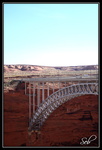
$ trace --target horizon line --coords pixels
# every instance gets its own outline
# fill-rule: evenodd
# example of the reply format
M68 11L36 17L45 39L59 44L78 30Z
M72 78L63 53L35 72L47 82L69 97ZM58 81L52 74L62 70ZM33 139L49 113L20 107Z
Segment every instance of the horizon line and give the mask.
M4 64L4 66L7 65L24 65L35 66L48 67L68 67L81 66L98 66L98 64L88 65L76 65L64 66L52 66L48 65L50 66L40 65L27 64Z

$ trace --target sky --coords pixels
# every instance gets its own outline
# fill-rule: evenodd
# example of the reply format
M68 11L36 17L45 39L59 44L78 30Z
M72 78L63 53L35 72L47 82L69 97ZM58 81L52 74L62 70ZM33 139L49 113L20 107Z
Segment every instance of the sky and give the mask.
M98 51L99 53L98 46L98 4L59 4L19 4L4 4L4 64L27 64L31 65L52 66L63 66L94 65L98 65Z

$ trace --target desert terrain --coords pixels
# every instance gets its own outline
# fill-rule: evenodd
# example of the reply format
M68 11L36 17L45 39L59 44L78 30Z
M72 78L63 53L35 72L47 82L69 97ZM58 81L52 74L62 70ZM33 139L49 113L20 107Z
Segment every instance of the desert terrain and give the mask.
M10 76L14 73L8 69L8 71L6 70L4 75L5 75L4 99L3 102L4 109L3 118L4 127L3 128L3 146L6 147L13 147L11 146L18 147L28 147L26 146L33 147L66 147L74 147L78 146L83 147L83 146L87 147L87 146L91 147L93 146L97 147L99 144L99 127L98 129L99 123L99 115L98 104L99 104L98 100L99 100L97 95L86 95L74 98L68 101L56 109L49 117L45 122L40 131L38 132L31 132L33 133L28 132L29 119L28 116L29 103L29 99L27 95L25 95L25 85L24 83L12 82L10 81L13 81L12 77L21 78L21 73L19 77L17 71L15 76ZM85 137L88 139L95 134L96 138L96 139L88 143L81 145L82 138ZM36 72L34 77L39 77ZM47 95L47 90L45 90L45 95ZM29 76L27 71L26 75L28 75L27 77ZM98 69L95 65L96 68L92 70ZM30 74L31 75L35 73ZM50 94L52 93L51 91Z
M97 74L98 69L98 65L94 65L82 66L74 66L58 67L44 66L28 65L4 65L4 77L7 78L17 78L36 77L54 76L66 76L81 75L86 74L88 75L93 74Z

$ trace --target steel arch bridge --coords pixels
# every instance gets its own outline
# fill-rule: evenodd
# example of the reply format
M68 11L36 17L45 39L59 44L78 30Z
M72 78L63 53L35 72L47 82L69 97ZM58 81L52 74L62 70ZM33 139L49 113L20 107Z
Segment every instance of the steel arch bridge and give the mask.
M71 99L75 97L77 97L83 95L89 94L98 95L98 83L80 83L76 84L62 88L63 89L60 89L49 96L41 103L40 104L38 108L37 108L30 121L29 125L29 129L28 129L29 131L40 130L41 127L45 121L53 111L59 107L61 105Z

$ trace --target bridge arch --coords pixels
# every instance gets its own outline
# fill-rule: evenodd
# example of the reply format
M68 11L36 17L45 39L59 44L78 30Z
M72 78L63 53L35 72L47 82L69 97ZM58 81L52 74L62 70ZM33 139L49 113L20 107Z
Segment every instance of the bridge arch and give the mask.
M89 94L98 95L98 84L96 83L79 83L81 84L77 84L65 87L55 92L45 99L40 105L36 111L31 119L29 129L29 131L35 130L39 130L45 121L51 113L55 110L61 105L71 99L79 96Z

